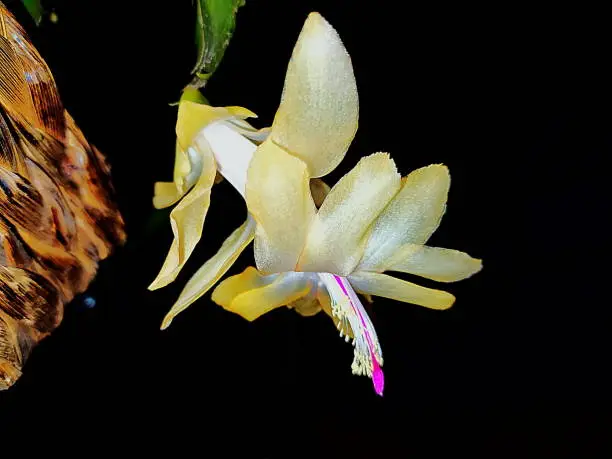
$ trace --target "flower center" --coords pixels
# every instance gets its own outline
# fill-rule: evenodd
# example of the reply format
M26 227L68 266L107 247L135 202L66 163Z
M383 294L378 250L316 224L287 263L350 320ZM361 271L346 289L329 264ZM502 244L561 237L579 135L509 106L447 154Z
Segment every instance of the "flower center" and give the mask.
M384 387L384 375L381 367L383 363L381 348L373 325L357 295L346 278L328 273L318 273L319 277L326 287L332 301L332 313L339 321L340 334L349 327L353 334L354 358L351 368L354 374L361 375L365 374L372 379L375 391L378 395L382 395ZM347 342L349 338L347 334Z
M245 189L249 164L257 147L255 144L228 126L227 123L221 121L212 123L202 130L200 136L203 136L211 149L215 158L217 165L217 169L238 191L244 198L245 194Z

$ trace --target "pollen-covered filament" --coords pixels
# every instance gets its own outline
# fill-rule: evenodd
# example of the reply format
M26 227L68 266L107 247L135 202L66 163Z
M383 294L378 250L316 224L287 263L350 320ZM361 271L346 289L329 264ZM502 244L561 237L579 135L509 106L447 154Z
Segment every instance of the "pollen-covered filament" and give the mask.
M374 328L364 308L350 284L346 278L332 274L324 273L319 273L319 277L325 286L330 296L332 305L332 313L338 320L338 327L342 337L350 327L353 335L354 359L351 367L354 375L366 375L372 379L376 393L381 396L384 388L384 376L381 368L383 364L382 353ZM347 334L346 340L350 339Z

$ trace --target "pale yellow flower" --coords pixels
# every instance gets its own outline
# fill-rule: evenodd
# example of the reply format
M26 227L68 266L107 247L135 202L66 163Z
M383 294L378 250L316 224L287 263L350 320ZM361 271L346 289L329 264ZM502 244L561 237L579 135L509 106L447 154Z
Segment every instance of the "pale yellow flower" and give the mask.
M158 208L169 206L183 198L170 214L174 240L160 273L150 286L151 290L165 286L175 279L201 237L205 217L210 201L211 188L217 172L223 176L244 196L247 170L257 145L268 136L270 129L256 130L243 119L256 116L246 109L239 107L209 107L198 93L187 93L180 103L176 129L177 140L174 182L156 183L154 204ZM311 174L314 178L328 173L341 161L357 129L358 107L358 96L350 58L336 32L320 15L313 13L309 17L297 43L288 70L281 103L274 121L275 142L281 145L287 142L301 146L312 168ZM187 284L176 303L163 321L162 328L166 328L175 316L196 300L215 284L254 237L255 221L248 215L246 222L225 241L218 253L202 266ZM307 135L293 129L287 120L297 120L316 129ZM326 185L313 179L313 191L325 192ZM286 231L293 231L290 221L283 224ZM298 111L298 100L303 103Z
M352 367L354 374L365 374L373 378L377 393L383 393L382 354L373 326L355 292L383 297L436 309L448 309L456 299L450 293L420 286L382 273L386 271L404 272L443 282L452 282L467 278L481 269L481 262L462 252L423 245L438 226L444 212L450 181L447 168L439 164L417 169L402 180L388 154L377 153L364 158L332 188L318 210L308 188L309 175L307 165L268 139L257 150L249 168L246 195L248 207L257 223L255 242L255 259L258 270L251 268L222 282L213 293L212 300L251 321L272 309L282 306L293 307L304 315L312 315L322 308L333 318L342 335L353 337L355 356ZM298 228L306 228L303 232L281 230L288 219ZM271 200L274 195L285 196L282 200Z
M257 268L247 268L243 273L226 279L213 292L213 301L251 321L274 308L288 305L304 315L314 315L322 309L332 317L341 334L353 339L355 356L352 367L354 373L367 375L373 379L376 393L383 394L382 353L374 328L355 292L385 297L436 309L446 309L454 303L454 297L449 293L424 287L383 274L385 270L405 272L444 282L460 281L481 269L481 262L461 252L424 245L437 227L444 212L450 181L446 166L434 165L419 169L402 179L390 157L384 153L377 153L364 158L323 197L327 190L323 184L312 180L333 170L343 158L357 130L358 98L351 62L337 34L321 16L312 13L305 24L290 61L280 106L268 137L254 151L246 169L245 195L249 212L256 222L254 251ZM165 324L209 289L249 241L238 233L226 241L218 254L206 263L189 282L165 320Z
M196 90L187 90L180 101L176 127L177 140L173 182L159 182L155 184L154 206L159 209L170 206L180 201L172 211L170 217L174 240L162 268L156 278L148 288L152 290L163 287L175 280L201 237L206 214L210 203L211 188L216 181L217 174L223 175L243 196L246 178L246 170L256 146L268 135L268 129L256 130L243 119L256 116L248 110L240 107L213 107L206 105L200 93ZM252 239L254 224L252 219L248 218L235 235L247 245Z

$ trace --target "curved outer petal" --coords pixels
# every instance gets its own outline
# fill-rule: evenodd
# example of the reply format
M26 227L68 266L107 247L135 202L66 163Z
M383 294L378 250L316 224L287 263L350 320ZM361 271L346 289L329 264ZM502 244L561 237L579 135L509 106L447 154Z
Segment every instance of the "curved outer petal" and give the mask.
M153 204L155 208L159 209L171 206L183 197L197 181L202 171L202 156L191 148L188 153L183 150L177 140L176 144L175 161L173 182L156 182L154 188L154 193Z
M242 107L214 107L204 104L197 103L189 101L181 101L179 105L176 127L176 133L178 142L183 149L187 150L192 143L199 132L209 124L214 122L234 118L232 117L240 118L257 117L254 113Z
M357 270L380 271L385 270L388 261L402 245L407 243L424 244L437 228L444 213L450 184L450 175L445 165L431 165L415 170L403 179L402 188L377 219L373 226L371 234L362 260Z
M246 189L246 201L250 212L257 222L257 228L255 242L255 258L258 269L265 273L293 271L305 241L307 232L316 210L309 188L309 177L306 164L299 159L289 154L269 140L259 146L252 159L248 170Z
M247 320L251 321L271 310L288 304L307 295L313 286L308 277L302 273L292 272L262 276L254 267L249 267L243 273L231 277L222 282L213 292L212 300L227 310L240 315Z
M463 252L455 250L442 248L425 246L417 244L406 244L397 250L395 255L391 259L385 270L398 271L417 275L441 282L453 282L465 279L478 272L482 269L482 263L480 259L476 259Z
M393 161L387 153L377 153L364 158L333 187L323 202L311 226L305 247L298 265L300 271L335 273L345 277L352 271L361 258L367 242L371 225L400 188L400 177Z
M215 162L212 153L209 148L201 148L203 170L195 186L177 206L170 212L171 225L174 236L174 240L164 263L157 277L148 288L152 290L166 286L174 280L188 259L201 237L204 222L210 202L210 195L216 172Z
M314 177L320 177L330 172L341 162L356 132L358 124L358 94L350 58L337 33L318 13L311 13L305 23L294 49L287 71L281 102L273 123L271 134L271 139L308 164L310 174Z
M415 304L433 309L437 309L441 310L450 308L455 301L455 297L450 293L438 290L426 288L406 281L383 274L366 272L356 272L348 278L350 282L358 291L399 301Z
M184 194L176 182L156 182L154 186L154 191L153 204L156 209L162 209L170 206L176 203Z
M203 265L186 284L178 299L171 309L165 317L162 324L161 329L167 328L178 314L183 311L207 292L227 271L233 264L243 250L253 239L255 231L255 221L249 216L246 222L232 233L224 242L218 252Z

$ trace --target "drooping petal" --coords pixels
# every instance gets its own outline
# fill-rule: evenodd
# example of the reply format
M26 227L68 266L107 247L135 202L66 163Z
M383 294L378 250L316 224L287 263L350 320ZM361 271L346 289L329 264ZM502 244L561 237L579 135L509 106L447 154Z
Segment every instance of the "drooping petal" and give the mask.
M268 139L258 147L248 169L246 189L246 199L249 210L257 222L257 229L255 241L255 258L258 269L264 273L293 271L305 241L307 232L316 210L309 188L309 176L306 164L299 159L289 154Z
M212 153L209 148L204 148L200 150L202 157L202 171L195 186L173 210L170 214L171 223L174 239L163 266L157 277L148 288L152 290L166 286L174 280L188 259L201 237L204 222L210 202L210 195L216 172L215 162Z
M377 153L361 159L358 164L333 187L323 202L311 226L305 247L299 262L299 270L307 272L330 272L345 276L351 272L360 260L368 240L370 227L377 217L397 192L400 186L400 177L392 159L386 153Z
M175 182L156 182L154 186L154 193L153 204L156 209L162 209L170 206L176 203L183 195L179 190Z
M252 241L255 231L255 221L249 216L246 222L232 233L224 242L218 252L203 265L186 284L178 299L164 319L161 328L162 330L167 328L176 316L205 294L227 271L232 265L247 245Z
M276 308L287 305L307 295L312 287L309 276L300 273L292 272L262 276L254 267L249 267L243 273L231 277L223 281L213 292L212 300L227 310L235 313L250 321L254 320L260 316Z
M453 282L465 279L478 272L482 269L482 263L480 259L476 259L463 252L455 250L435 247L424 246L417 244L406 244L397 250L397 253L390 259L390 263L384 270L403 272L420 276L441 282Z
M395 300L414 304L434 309L442 310L451 307L456 298L450 293L438 290L426 288L412 283L383 274L368 272L358 272L351 275L349 278L350 283L359 291L369 294Z
M177 140L176 147L174 173L173 182L156 182L154 188L154 193L153 204L155 208L159 209L171 206L186 194L197 181L202 171L203 163L202 155L197 151L191 148L186 152L182 149Z
M415 170L403 179L402 188L377 219L373 226L366 249L358 270L379 271L383 270L388 259L395 254L399 247L407 243L424 244L437 228L444 213L450 182L450 176L446 167L442 165L432 165Z
M341 162L356 132L358 123L358 95L351 60L336 31L317 13L311 13L306 20L293 52L287 71L281 102L273 123L271 135L272 140L308 164L310 175L314 177L320 177L330 172Z

